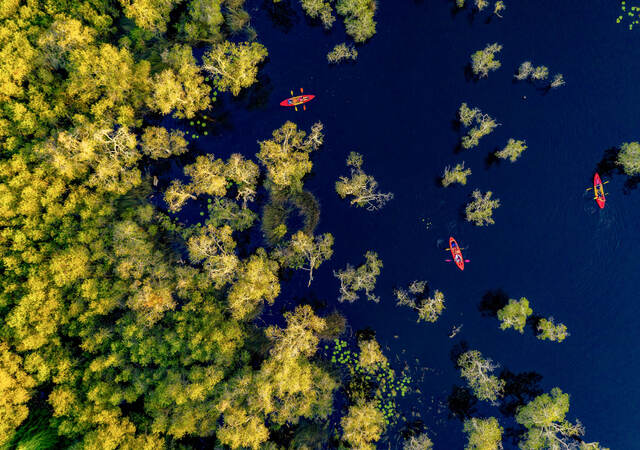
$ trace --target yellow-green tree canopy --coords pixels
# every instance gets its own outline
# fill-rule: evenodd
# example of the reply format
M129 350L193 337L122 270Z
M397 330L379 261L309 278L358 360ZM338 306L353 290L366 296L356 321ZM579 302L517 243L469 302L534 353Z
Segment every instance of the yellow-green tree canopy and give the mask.
M282 127L274 131L271 139L259 142L260 150L257 156L267 169L267 176L277 189L291 190L295 192L302 190L302 178L312 170L312 164L309 158L309 153L319 148L323 144L322 123L318 122L313 125L308 136L303 130L299 130L294 122L287 121Z
M529 306L529 302L527 298L523 297L520 300L510 299L507 305L506 305L497 312L497 317L501 322L500 327L503 331L509 328L513 328L522 334L528 317L534 312Z
M484 226L490 224L494 224L495 222L492 217L493 210L500 206L500 199L492 199L492 191L487 191L483 196L479 190L474 190L472 194L473 201L468 204L465 209L466 216L466 220L473 223L478 226Z
M342 439L349 443L352 447L365 450L372 450L376 448L374 444L378 441L385 430L385 426L384 417L381 411L371 402L360 401L359 403L350 406L347 415L341 419L341 423L343 431L342 435Z
M621 145L617 160L617 164L621 165L626 174L632 176L640 174L640 142L629 142Z
M217 89L223 92L230 91L235 97L239 94L242 88L250 87L256 81L258 66L267 56L267 51L265 47L258 43L243 43L237 44L225 41L215 45L203 57L203 68L214 77Z
M493 403L504 394L505 381L500 379L491 373L500 365L494 364L492 360L488 358L484 358L480 352L476 350L470 350L460 355L457 361L461 371L461 376L466 379L469 386L479 400L488 400Z
M502 435L503 429L496 418L491 417L486 419L472 418L465 420L463 430L467 435L468 441L464 450L502 450Z
M550 394L541 394L526 405L519 408L516 414L516 421L528 430L520 442L519 447L524 450L530 450L544 448L577 448L581 449L606 450L597 443L576 442L576 438L581 440L585 430L579 420L574 424L568 421L565 417L569 410L569 395L556 387L551 390Z

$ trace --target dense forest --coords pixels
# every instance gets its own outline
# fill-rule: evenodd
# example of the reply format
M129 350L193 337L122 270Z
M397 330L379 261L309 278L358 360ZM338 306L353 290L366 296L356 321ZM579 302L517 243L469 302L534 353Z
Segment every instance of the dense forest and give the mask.
M260 326L256 320L265 305L277 302L284 273L303 270L312 284L315 270L332 256L333 235L314 234L320 212L317 200L304 186L304 178L313 170L312 154L322 146L325 130L320 121L306 131L288 121L269 136L256 136L257 146L224 158L201 154L184 167L185 178L160 187L145 169L161 160L189 154L191 135L161 126L162 117L202 121L216 108L217 95L236 96L255 83L269 52L258 40L242 0L4 0L0 6L0 357L0 448L158 449L163 448L372 448L399 416L393 398L410 390L410 377L395 372L373 336L360 334L356 351L348 351L340 337L347 323L339 313L321 316L305 303L283 313L281 325ZM515 420L526 429L521 448L600 448L581 441L582 425L566 421L570 397L557 388L519 409ZM334 5L353 41L361 43L375 34L375 2L369 0L301 1L304 12L331 27ZM353 152L347 162L352 174L337 181L336 192L353 205L374 211L393 199L393 194L378 191L376 181L364 172L362 156ZM340 284L340 301L356 301L360 292L375 303L373 289L383 264L373 249L363 257L364 264L334 272ZM502 395L505 382L490 374L495 367L477 351L467 351L457 361L463 377L478 398L493 401ZM396 292L399 304L416 309L420 320L433 323L444 310L444 294L436 290L430 297L422 281ZM502 426L492 418L468 418L460 428L469 438L468 448L501 448ZM527 300L522 308L515 299L501 314L502 327L522 330L531 311ZM186 226L178 214L188 202L207 204L202 223ZM429 449L433 444L423 429L405 435L404 448ZM442 181L467 183L462 164ZM353 58L358 54L346 44L328 59ZM288 229L291 211L301 212L301 229ZM521 147L504 154L514 160L527 146L510 140ZM630 143L624 154L637 154L637 143ZM491 219L473 209L480 224ZM150 201L152 194L162 198L162 208ZM269 200L263 205L255 201L260 192ZM488 191L483 200L499 206Z

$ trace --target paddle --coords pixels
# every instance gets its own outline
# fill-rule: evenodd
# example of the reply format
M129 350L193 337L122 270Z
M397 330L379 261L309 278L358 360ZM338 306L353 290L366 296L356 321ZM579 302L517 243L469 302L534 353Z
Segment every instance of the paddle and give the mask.
M443 261L448 262L452 262L454 261L450 259L446 259ZM466 260L465 258L464 262L467 263L471 262L469 261L471 260Z
M586 189L586 191L593 190L593 187L590 187ZM609 183L608 179L607 181L606 181L602 183L603 185Z

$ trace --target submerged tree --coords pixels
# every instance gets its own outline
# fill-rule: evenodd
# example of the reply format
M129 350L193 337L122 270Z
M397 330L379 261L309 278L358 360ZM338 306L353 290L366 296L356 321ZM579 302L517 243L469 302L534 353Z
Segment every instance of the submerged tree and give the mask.
M464 352L459 358L457 362L461 369L461 376L466 379L469 386L473 391L477 398L481 400L488 400L494 404L499 397L503 396L504 391L505 381L491 374L499 365L493 363L491 359L485 359L480 352L476 350Z
M597 450L605 450L597 443L584 443L581 438L586 431L578 419L574 425L564 418L569 410L569 395L556 387L551 390L550 395L545 393L537 397L526 405L519 408L516 414L516 421L528 430L520 442L519 447L524 450L532 450L546 448L552 449Z
M334 271L334 275L340 280L340 296L338 300L342 302L346 301L351 302L358 300L359 296L357 292L364 289L367 299L377 303L380 299L373 292L378 276L383 265L381 260L378 257L377 253L369 251L365 255L366 263L354 269L349 263L344 270Z
M465 450L502 450L502 435L503 429L496 418L492 417L486 419L472 418L465 420L463 430L467 435L468 442L465 447Z
M257 78L258 65L267 57L267 51L265 47L258 43L243 43L237 44L225 41L217 44L209 51L205 53L202 59L202 68L208 72L214 77L217 89L223 92L230 91L235 97L239 94L242 88L248 87L255 83Z
M519 301L511 298L506 306L505 306L497 312L497 317L501 322L500 327L503 331L509 328L513 328L522 334L524 331L527 319L533 312L529 305L528 298L522 297Z
M288 246L281 251L281 257L285 265L292 268L301 269L309 272L309 277L308 286L310 286L313 276L313 271L319 267L324 262L330 259L333 253L332 245L334 241L333 236L329 233L314 237L306 234L302 231L299 231L293 235Z
M374 339L361 340L358 343L360 351L358 362L361 368L368 372L374 372L383 366L387 365L388 361L382 352L379 343Z
M540 333L537 336L538 339L544 340L548 340L558 342L562 342L569 334L566 325L561 323L555 324L553 316L548 319L541 319L538 323L537 328Z
M482 226L495 223L492 217L493 210L500 206L500 199L491 199L492 195L492 191L487 191L483 196L480 190L475 190L472 194L473 201L466 206L465 212L467 221L472 222L478 226Z
M412 436L404 441L403 444L402 450L432 450L433 446L433 443L426 432Z
M352 37L356 43L360 43L364 42L373 36L376 31L376 24L374 17L377 5L375 0L337 0L336 7L337 12L344 17L346 33Z
M510 138L506 146L501 150L495 153L496 156L502 159L506 159L508 158L511 162L515 162L520 156L527 148L526 142L521 140L515 140Z
M345 43L341 43L336 45L327 55L327 59L329 63L334 64L350 59L355 60L359 54L353 45L349 45Z
M173 130L169 131L163 127L147 126L142 134L141 151L152 159L160 159L182 154L187 152L187 141L184 137L185 133L179 130Z
M531 78L534 80L541 81L547 78L549 74L549 69L545 66L540 66L535 68L531 74Z
M487 114L478 113L475 117L476 126L470 129L467 135L463 137L461 143L463 148L467 149L472 148L478 145L481 138L491 133L499 124Z
M321 122L314 123L308 136L304 131L298 129L295 123L287 121L282 127L274 131L271 139L259 142L260 151L257 155L258 159L266 166L268 179L274 184L277 189L283 189L294 192L302 191L302 178L310 172L313 166L309 158L309 153L317 149L322 145L324 137L322 133L323 126Z
M452 170L449 166L445 167L445 168L442 180L442 186L446 187L454 183L459 183L466 186L467 178L471 173L471 169L464 167L464 162L461 164L457 164Z
M496 53L500 52L503 46L495 42L494 44L489 44L482 50L477 51L471 55L472 68L474 75L482 77L487 77L490 71L494 71L501 67L500 61L496 60L495 57Z
M375 403L362 400L356 404L350 406L346 415L341 420L341 424L343 431L342 438L350 444L352 448L356 448L364 450L373 450L377 447L373 444L378 441L385 430L385 419L383 413L376 407Z
M551 88L557 88L564 85L565 83L564 79L562 74L556 74L551 82L549 86Z
M475 7L480 11L484 10L489 4L489 1L487 0L474 0Z
M519 67L518 72L515 76L515 78L521 81L528 79L532 73L534 69L533 64L529 61L524 61Z
M462 124L467 127L471 126L471 125L479 114L480 114L480 110L477 108L470 108L467 104L463 102L460 107L458 113L459 119Z
M617 158L617 163L622 166L625 173L630 176L634 176L640 174L640 142L630 142L628 143L623 143L620 148L620 151Z
M420 281L416 280L411 283L407 290L401 288L394 291L397 301L397 305L402 306L407 306L416 310L418 314L418 323L422 320L429 322L435 323L445 308L444 301L444 295L440 290L435 290L432 296L426 296L426 281Z
M335 21L335 18L332 13L331 2L326 0L300 0L302 7L307 15L312 18L320 18L321 21L325 29L330 29Z
M343 199L348 196L353 196L350 203L360 207L364 207L369 211L373 211L382 208L389 200L393 199L393 193L384 193L378 192L378 182L371 176L366 174L361 167L363 163L362 155L355 152L351 152L347 160L347 166L351 166L351 177L349 178L342 176L336 183L335 187L338 194Z

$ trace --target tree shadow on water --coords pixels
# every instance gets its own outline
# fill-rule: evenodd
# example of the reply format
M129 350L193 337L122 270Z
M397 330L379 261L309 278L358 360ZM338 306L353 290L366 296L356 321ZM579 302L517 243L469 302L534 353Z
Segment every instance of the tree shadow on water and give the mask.
M529 372L514 373L505 368L500 374L500 378L505 381L504 397L499 408L502 414L509 416L515 415L519 407L524 405L543 393L543 391L540 385L543 377L538 373L533 371Z
M290 0L283 0L278 2L274 2L271 0L264 0L262 4L262 8L267 11L268 15L274 26L287 34L291 30L298 17L294 9L291 5Z
M469 350L469 344L464 340L453 346L450 352L450 358L453 363L455 368L457 369L459 368L458 364L458 360L461 355Z
M605 151L602 159L596 166L596 170L602 178L611 176L615 174L623 175L627 176L624 183L623 193L626 195L630 194L632 190L636 189L640 183L640 175L630 176L625 174L623 167L617 162L619 151L620 153L620 148L616 147L611 147Z
M472 416L476 410L475 406L478 401L469 388L457 386L453 386L452 391L447 400L448 403L449 415L462 421Z
M619 151L619 149L615 147L611 147L605 151L603 156L601 160L597 163L596 167L596 171L602 176L610 176L614 173L623 173L621 166L617 164L617 158Z
M489 170L488 169L492 166L495 165L499 165L502 161L496 154L499 150L498 146L494 150L487 155L484 161L485 165L485 169Z
M263 109L268 105L270 96L274 89L273 83L271 81L270 77L260 72L255 83L250 87L242 91L240 95L237 97L237 101L241 101L247 110Z
M509 296L501 289L496 289L498 290L489 291L484 294L480 303L478 307L479 312L485 317L497 317L497 312L506 306L509 300Z
M469 63L465 65L464 70L465 79L468 83L469 82L477 83L479 80L478 75L474 74L471 63Z

